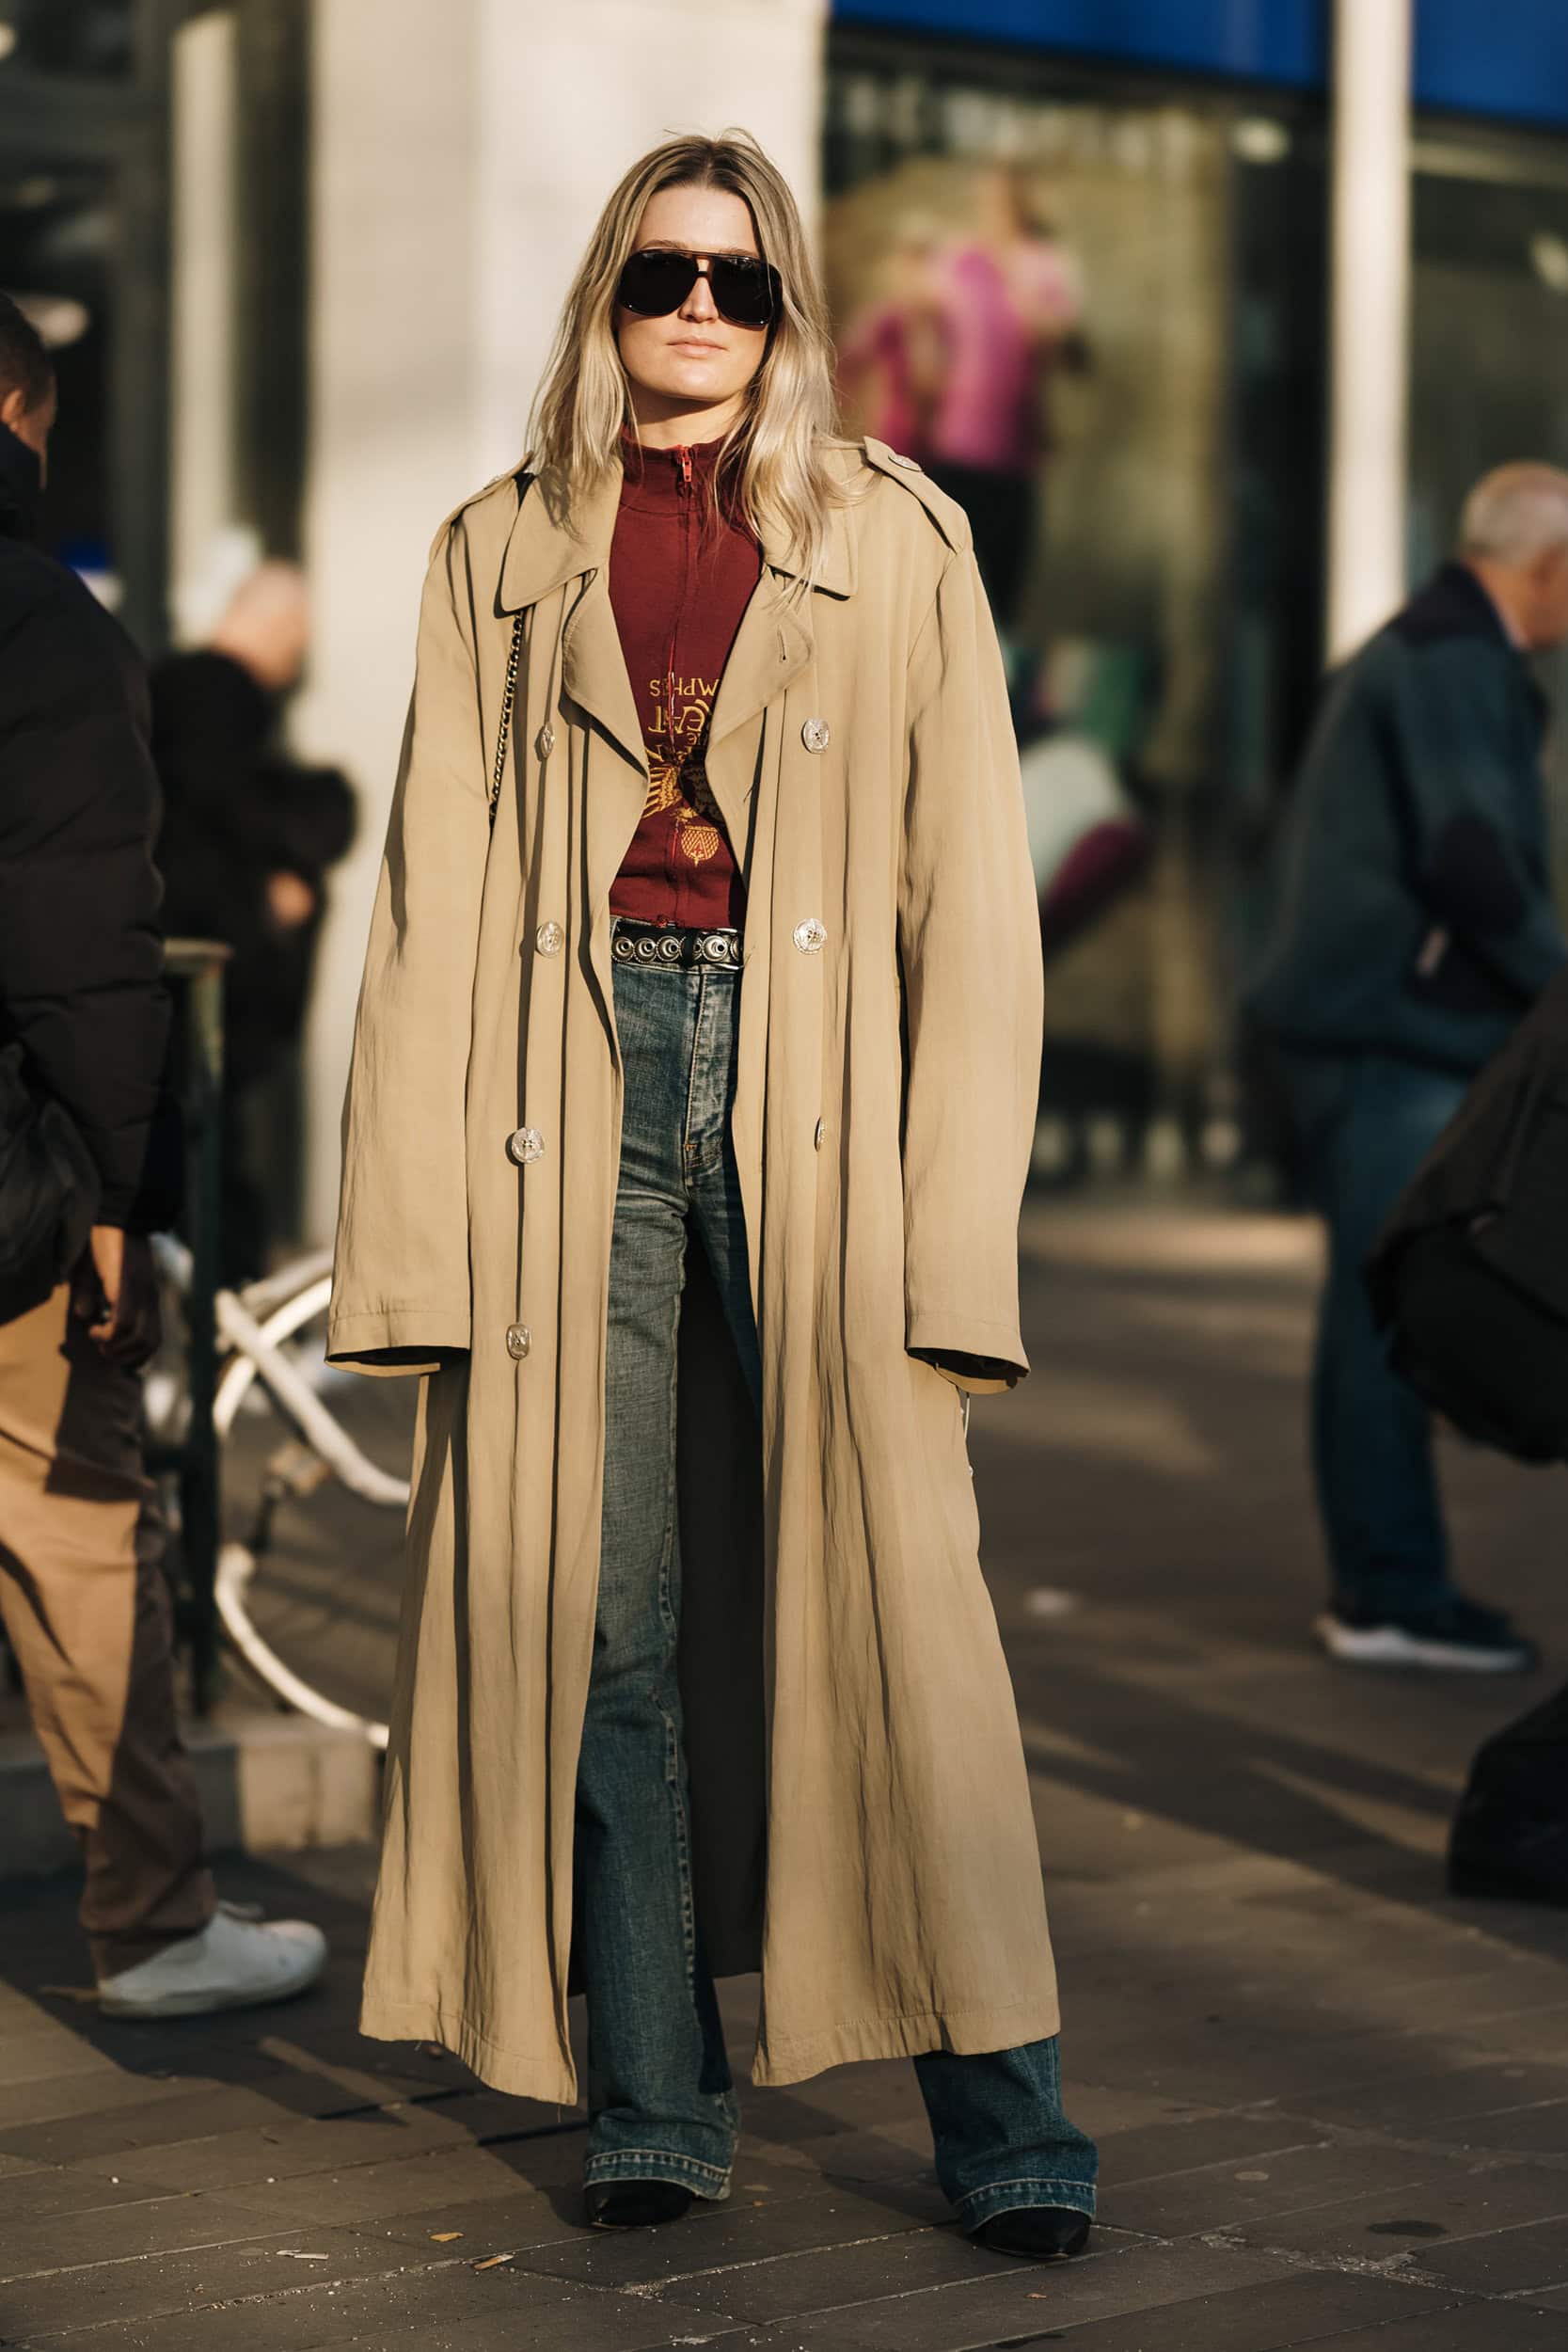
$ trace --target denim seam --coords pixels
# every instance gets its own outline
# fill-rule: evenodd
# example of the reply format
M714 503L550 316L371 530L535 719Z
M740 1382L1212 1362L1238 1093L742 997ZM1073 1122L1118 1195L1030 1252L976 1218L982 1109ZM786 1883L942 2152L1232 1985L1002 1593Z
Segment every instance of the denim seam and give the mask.
M696 981L691 1012L690 1049L681 1137L681 1173L689 1209L690 1205L694 1148L692 1137L693 1121L697 1112L698 1074L702 1064L705 1002L705 977L700 970L695 976Z
M666 1786L670 1795L687 1979L695 2010L695 1918L691 1879L689 1826L682 1772L682 1726L677 1717L660 1708L665 1729ZM677 1448L673 1438L678 1393L678 1334L681 1297L677 1290L670 1344L670 1423L672 1437L667 1471L665 1526L657 1589L658 1608L673 1661L678 1648L679 1620L673 1591L677 1538Z
M1003 2213L1027 2210L1042 2205L1077 2212L1092 2219L1097 2212L1096 2187L1092 2183L1044 2176L1003 2183L969 2191L953 2201L960 2221L967 2222L973 2215L986 2220ZM1032 2192L1023 2198L1014 2194L1020 2190Z
M961 2203L974 2197L1014 2188L1047 2185L1055 2186L1069 2186L1086 2193L1094 2185L1062 2176L1031 2175L1005 2178L993 2183L982 2184L973 2190L965 2191L958 2201Z
M645 2170L649 2164L673 2168L683 2182L694 2179L723 2188L729 2186L733 2167L719 2168L665 2150L650 2149L619 2150L587 2158L583 2178L589 2183L662 2177Z

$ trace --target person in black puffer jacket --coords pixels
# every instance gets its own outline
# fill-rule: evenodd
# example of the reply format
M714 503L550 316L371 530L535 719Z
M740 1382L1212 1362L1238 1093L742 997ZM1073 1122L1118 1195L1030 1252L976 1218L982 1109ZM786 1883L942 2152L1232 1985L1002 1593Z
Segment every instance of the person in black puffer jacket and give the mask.
M253 1923L219 1905L203 1859L201 1816L176 1724L169 1599L162 1565L163 1529L141 1462L139 1369L158 1342L157 1293L149 1233L171 1219L178 1202L179 1139L160 1114L169 1020L162 978L160 885L150 850L157 805L145 676L132 643L74 575L29 543L56 402L53 370L42 343L17 306L0 295L0 1043L21 1046L27 1082L73 1118L100 1184L90 1244L72 1278L58 1282L52 1263L18 1276L0 1306L0 1611L63 1810L80 1840L87 1875L81 1912L105 2010L132 2016L182 2014L276 1999L312 1981L326 1956L321 1932L304 1922Z

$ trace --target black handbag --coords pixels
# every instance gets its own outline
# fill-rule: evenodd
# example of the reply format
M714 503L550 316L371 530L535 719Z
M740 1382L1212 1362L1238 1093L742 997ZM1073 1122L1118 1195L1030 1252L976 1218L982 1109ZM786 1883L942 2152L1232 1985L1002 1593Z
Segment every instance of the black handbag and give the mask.
M0 1050L0 1284L48 1273L56 1283L68 1278L86 1249L102 1195L98 1168L75 1122L64 1106L36 1085L27 1072L23 1046L15 1041Z
M1433 1409L1473 1440L1535 1464L1568 1460L1568 976L1555 977L1503 1048L1477 1078L1456 1116L1425 1159L1381 1235L1366 1272L1374 1313L1388 1340L1391 1364Z
M1451 1834L1449 1857L1449 1883L1453 1893L1568 1905L1568 1689L1492 1736L1478 1753Z

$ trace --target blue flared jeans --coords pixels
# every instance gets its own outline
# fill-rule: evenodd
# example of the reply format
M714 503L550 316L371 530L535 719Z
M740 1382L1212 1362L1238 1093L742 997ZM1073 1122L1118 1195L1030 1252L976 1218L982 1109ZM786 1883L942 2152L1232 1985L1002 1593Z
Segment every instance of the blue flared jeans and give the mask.
M740 2117L691 1892L689 1804L676 1668L681 1595L676 1495L676 1345L686 1253L693 1233L705 1250L754 1405L762 1384L738 1176L730 1136L741 975L734 970L616 965L615 1008L625 1078L622 1151L610 1265L602 1553L594 1654L577 1788L578 1930L588 2013L589 2182L661 2178L715 2200L727 2194ZM1062 2111L1055 2038L985 2055L929 2054L914 2061L933 2133L938 2177L969 2229L1009 2208L1044 2204L1094 2212L1097 2150Z

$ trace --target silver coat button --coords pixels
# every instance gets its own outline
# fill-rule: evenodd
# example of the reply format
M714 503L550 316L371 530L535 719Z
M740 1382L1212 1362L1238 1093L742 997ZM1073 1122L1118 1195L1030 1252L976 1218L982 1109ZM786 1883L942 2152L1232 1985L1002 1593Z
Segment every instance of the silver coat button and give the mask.
M825 1130L825 1121L819 1118L816 1125L814 1146L816 1150L820 1151Z
M508 1327L506 1335L506 1343L509 1354L515 1360L521 1361L529 1356L531 1343L531 1334L529 1327L519 1324L515 1324Z
M553 724L547 721L541 727L536 738L536 748L539 758L544 761L549 757L555 746L556 738Z
M564 943L564 933L561 926L552 920L541 926L536 932L535 947L539 953L546 956L554 956L560 952Z
M521 1127L509 1137L507 1147L509 1156L519 1166L528 1165L541 1158L546 1149L541 1132L529 1127Z
M796 927L793 935L795 945L802 953L815 953L820 951L827 942L827 930L818 918L814 917L803 921Z
M819 754L826 750L831 739L831 732L828 723L819 717L812 717L805 721L801 729L801 739L807 751L813 754Z
M889 452L893 462L903 468L912 470L923 470L919 462L911 456L896 452Z

